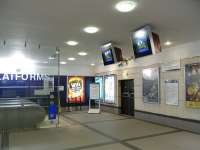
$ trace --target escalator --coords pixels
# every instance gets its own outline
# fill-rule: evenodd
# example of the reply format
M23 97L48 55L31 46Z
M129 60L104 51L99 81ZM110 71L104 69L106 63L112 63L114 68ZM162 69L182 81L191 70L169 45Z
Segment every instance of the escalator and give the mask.
M43 108L39 105L29 100L21 99L6 99L4 100L0 100L0 129L9 129L32 128L37 126L37 124L41 123L44 119L46 115L45 109Z

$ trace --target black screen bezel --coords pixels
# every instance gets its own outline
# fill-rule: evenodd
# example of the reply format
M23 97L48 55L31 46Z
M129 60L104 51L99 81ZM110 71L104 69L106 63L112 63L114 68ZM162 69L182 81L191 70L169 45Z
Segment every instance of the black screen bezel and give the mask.
M140 58L146 56L154 54L153 53L152 46L151 45L151 41L150 32L144 28L140 28L142 29L136 30L133 32L131 32L131 38L132 46L135 58ZM143 29L146 30L147 34L146 37L147 35L146 39L147 37L147 43L149 50L145 52L141 53L138 52L138 49L134 41L134 34L138 31Z
M115 63L114 58L114 57L113 53L112 48L109 48L107 49L102 52L102 56L104 64L105 65L110 65ZM111 52L112 60L110 61L106 61L105 53L106 51L110 51Z

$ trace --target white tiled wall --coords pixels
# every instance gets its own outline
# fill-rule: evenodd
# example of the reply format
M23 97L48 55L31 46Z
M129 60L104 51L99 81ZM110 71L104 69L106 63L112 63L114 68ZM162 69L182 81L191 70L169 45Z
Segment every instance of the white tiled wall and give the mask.
M109 74L117 74L117 80L128 79L134 79L135 99L135 109L138 110L167 115L191 119L200 120L200 109L185 108L185 95L184 72L184 68L185 64L189 63L200 62L200 41L195 42L183 45L169 49L164 50L161 54L154 56L148 56L147 58L141 59L136 62L131 62L127 67L120 68L116 65L112 65L107 67L102 67L96 68L96 72L98 75ZM151 104L143 102L142 91L142 69L150 67L159 66L161 65L161 63L169 62L171 60L181 60L181 70L176 71L160 72L160 104ZM177 80L179 81L179 105L175 106L167 105L165 102L164 81L168 79ZM116 105L120 106L120 96L119 94L116 100ZM108 71L112 69L112 72Z

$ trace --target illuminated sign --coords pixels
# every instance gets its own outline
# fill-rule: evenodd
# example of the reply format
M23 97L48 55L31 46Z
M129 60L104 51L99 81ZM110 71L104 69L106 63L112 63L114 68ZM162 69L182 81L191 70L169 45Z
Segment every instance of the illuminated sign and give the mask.
M115 76L111 75L109 76L105 76L104 80L105 86L104 85L105 89L105 102L108 103L114 103L115 101Z
M134 32L133 32L131 36L132 36L132 44L134 52L135 58L137 58L153 54L151 42L152 36L151 38L152 33L151 32L151 28L148 26L145 27Z
M103 87L104 89L103 82L103 77L102 76L99 76L95 77L95 83L98 83L100 86L100 99L103 100L104 98L104 92Z
M85 96L84 91L85 93L84 88L85 85L84 81L84 77L68 77L68 102L73 103L85 102L84 101Z
M24 80L24 81L28 80L33 81L37 80L39 81L44 80L48 80L49 78L49 76L45 74L38 74L40 73L34 74L10 74L4 73L1 77L0 75L0 80L8 80L6 81L13 80Z

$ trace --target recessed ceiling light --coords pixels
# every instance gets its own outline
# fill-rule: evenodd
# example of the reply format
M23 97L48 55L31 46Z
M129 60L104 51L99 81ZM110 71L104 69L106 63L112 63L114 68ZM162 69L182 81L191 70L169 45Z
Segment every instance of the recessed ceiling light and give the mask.
M168 46L172 45L172 42L168 41L164 43L167 47Z
M72 57L71 57L67 59L70 61L74 61L76 59Z
M39 60L31 60L32 63L36 64L41 63Z
M137 5L137 2L132 0L123 0L125 1L118 2L115 7L118 11L123 12L129 12L133 10Z
M76 41L69 41L65 42L65 43L70 46L74 46L78 45L78 42Z
M84 32L91 34L97 33L99 30L100 29L94 26L87 26L89 27L85 27L84 30L83 28Z
M92 62L91 66L95 66L94 62L93 64Z
M48 61L44 61L41 63L45 64L48 64Z
M85 52L79 52L78 55L82 56L86 56L88 54Z
M54 58L56 57L51 56L47 59L52 60L56 59Z
M63 61L61 61L60 64L63 65L67 64L67 62Z

